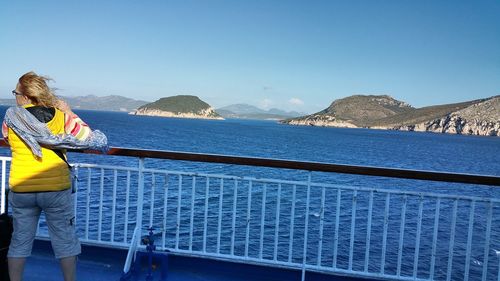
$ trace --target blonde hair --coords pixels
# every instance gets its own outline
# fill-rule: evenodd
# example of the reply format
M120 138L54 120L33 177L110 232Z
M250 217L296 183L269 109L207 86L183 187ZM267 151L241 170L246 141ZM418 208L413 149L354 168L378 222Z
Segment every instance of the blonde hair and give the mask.
M53 107L56 105L57 99L52 90L48 87L47 82L53 80L48 77L40 76L33 72L28 72L23 75L19 78L19 82L20 88L21 93L30 99L34 105L38 105L46 107Z

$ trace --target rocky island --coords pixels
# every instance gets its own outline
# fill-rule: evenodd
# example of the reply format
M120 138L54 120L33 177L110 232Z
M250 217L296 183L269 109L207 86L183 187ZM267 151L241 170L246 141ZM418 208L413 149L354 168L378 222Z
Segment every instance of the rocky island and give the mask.
M129 113L135 115L142 115L166 117L186 118L207 119L223 119L210 105L195 96L189 95L179 95L175 96L162 98L152 103L145 104L134 111Z
M280 122L285 124L298 125L325 126L340 127L397 130L444 133L489 136L500 136L500 96L459 103L425 107L421 108L415 108L406 103L385 95L356 95L334 101L328 108L317 113L297 118L288 119Z

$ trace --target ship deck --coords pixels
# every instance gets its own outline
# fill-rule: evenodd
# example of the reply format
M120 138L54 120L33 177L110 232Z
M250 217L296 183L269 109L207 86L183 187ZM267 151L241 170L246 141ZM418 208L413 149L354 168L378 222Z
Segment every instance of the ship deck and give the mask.
M259 280L264 281L301 280L301 271L239 263L201 258L185 257L177 255L169 255L167 281L244 281ZM119 280L122 275L127 250L98 246L82 245L82 253L79 257L77 265L77 280L83 280L104 281ZM49 240L36 240L31 257L27 261L24 277L24 281L54 281L63 280L58 261L54 258ZM367 280L349 277L328 275L311 272L307 272L306 280L323 281L329 280L334 281L344 281ZM139 276L132 280L145 280L146 274L145 269ZM155 272L154 280L158 280L160 272Z

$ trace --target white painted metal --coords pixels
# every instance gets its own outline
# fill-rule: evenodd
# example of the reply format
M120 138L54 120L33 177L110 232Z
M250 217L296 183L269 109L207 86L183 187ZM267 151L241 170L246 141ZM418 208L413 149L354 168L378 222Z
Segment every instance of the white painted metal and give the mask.
M372 218L373 202L373 195L374 197L373 191L371 191L369 197L368 216L367 227L367 231L365 247L365 255L364 272L368 272L369 256L370 252L371 236Z
M472 279L471 250L475 247L473 235L477 229L474 224L476 204L484 202L487 204L486 224L482 271L482 280L488 280L498 275L496 259L493 265L489 262L493 230L497 236L498 224L493 218L493 210L499 207L500 199L448 194L423 193L393 189L382 189L347 186L332 184L312 183L310 173L307 182L221 175L217 175L148 169L144 167L143 159L139 159L139 167L133 168L98 165L76 164L75 168L87 168L87 190L85 195L78 199L84 212L77 215L85 226L81 242L118 247L127 247L131 242L128 236L129 205L137 210L136 227L143 228L142 213L144 202L145 186L151 186L149 224L154 223L154 217L163 217L162 249L186 255L218 258L270 266L282 266L302 270L304 277L306 271L336 272L350 276L396 280L423 280L418 277L419 256L422 242L422 217L434 217L434 223L429 273L428 280L444 278L441 273L450 281L465 267L464 279ZM218 202L213 208L218 208L217 247L206 249L207 228L204 232L204 246L202 251L193 249L194 238L193 234L196 187L200 184L195 178L205 176L207 180L205 199L205 223L207 225L209 208L209 179L220 179ZM353 256L356 224L357 197L364 192L369 193L368 213L366 229L365 258ZM177 199L177 221L175 236L168 240L166 233L167 226L168 176L179 177L178 193L173 198ZM350 239L348 243L339 240L339 230L343 227L341 221L342 192L353 192ZM371 249L378 246L372 242L372 231L375 224L383 225L382 246L378 248L382 253L380 264L380 271L373 271L368 268ZM459 252L454 254L455 235L458 225L464 225L468 222L466 253L460 258L465 261L465 266L460 268L453 263L455 255L459 261ZM442 239L447 237L439 232L441 200L453 200L452 220L449 241ZM336 202L328 202L325 198L325 191L336 188L337 195L334 233L324 232L325 210ZM283 218L281 203L291 198L283 190L284 183L292 193L291 210L288 238L280 238L280 222ZM252 206L253 184L263 184L260 225L249 225L253 215ZM412 276L401 276L403 248L403 243L415 245ZM318 207L318 202L310 199L312 187L321 189L320 215L319 227L311 228L309 211ZM242 214L238 215L238 184L240 182L248 181L248 194L246 216ZM113 190L113 200L111 204L111 241L105 241L103 229L110 214L104 212L109 203L104 197L104 188ZM179 246L181 217L184 218L191 214L189 248ZM276 215L273 221L268 221L270 208L267 204L268 184L277 184L276 204ZM116 228L120 225L122 216L116 196L125 192L124 233L123 241L115 242ZM397 273L385 273L386 254L397 245L398 256ZM193 177L192 202L182 201L183 176ZM333 240L333 266L322 266L322 259L325 255L325 239ZM383 211L383 218L373 215L374 197L375 192L385 197L385 207ZM264 233L271 233L274 227L274 245L272 258L264 255ZM443 258L443 253L438 253L437 245L443 241L448 242L448 267L436 264L437 257ZM304 241L303 245L294 245L295 230L303 221L297 219L305 215ZM339 268L337 264L339 250L349 246L349 268ZM155 173L165 174L165 190L162 198L157 198L156 180ZM399 241L388 241L389 222L399 224ZM459 202L470 202L471 206L468 218L457 218ZM224 181L234 180L233 200L224 200ZM301 209L296 210L296 203L305 198L297 198L297 189L307 190L305 214ZM92 189L92 172L101 169L99 196ZM401 214L398 209L389 210L392 195L403 197ZM237 239L236 223L237 219L246 219L245 233L241 239ZM225 254L221 254L221 248L229 243L222 238L222 233L231 233L231 250ZM255 241L259 238L259 256L249 256L250 241ZM308 241L314 238L307 236L313 233L317 234L314 239L319 239L318 250L308 251ZM232 210L232 224L222 225L223 210ZM119 171L127 172L127 186L120 186L117 177ZM2 188L5 189L7 159L0 158L2 162ZM424 200L436 203L435 211L431 214L423 208ZM406 214L418 213L417 224L406 224ZM407 203L408 196L418 196L419 200L418 209ZM99 204L99 217L90 219L90 207ZM405 228L416 233L414 241L406 241ZM131 173L138 173L137 191L131 185ZM162 201L163 207L163 216L156 214L155 205ZM288 239L288 248L278 248L281 239ZM105 173L113 173L113 181L104 182ZM236 246L245 244L245 252L236 253ZM294 254L302 246L303 252L301 261ZM353 262L364 264L361 271L354 269ZM144 173L152 173L151 182L144 177ZM306 262L312 259L311 255L317 258L313 265ZM279 257L285 256L288 251L288 259L281 262ZM135 203L134 196L137 196L137 205L129 203ZM38 234L46 236L46 231ZM166 245L175 245L172 249Z
M263 250L264 236L265 218L266 200L267 190L267 186L265 183L263 186L263 191L261 209L261 214L260 231L259 242L260 240L259 253L259 258L262 259L263 257Z
M469 222L467 241L466 252L465 267L464 280L468 280L469 278L469 273L471 258L472 237L473 231L474 220L475 208L475 201L472 201L471 204L469 215Z
M354 242L354 236L356 221L357 200L357 190L355 190L353 195L352 204L351 228L350 233L350 237L349 256L349 261L348 270L351 271L352 269L353 260Z
M217 242L216 253L220 253L221 238L222 224L222 207L223 203L224 183L224 179L221 179L219 190L219 196L218 221L217 238Z
M402 257L403 245L404 232L405 228L406 217L407 197L407 195L403 195L403 204L401 216L401 220L399 236L398 251L397 272L397 277L401 276Z
M252 181L249 181L248 190L248 197L247 208L246 227L245 252L245 256L248 257L249 249L250 226L250 224L251 206L252 196Z
M111 231L111 242L114 242L115 231L116 213L116 205L117 185L117 170L114 170L113 175L113 187L112 204Z
M0 210L0 214L1 214L5 213L8 207L7 205L6 207L6 199L5 195L6 191L6 170L7 172L6 165L6 161L8 160L3 157L1 157L2 167L1 184Z
M7 174L7 166L6 164L8 159L4 157L0 157L0 158L2 161L2 194L0 197L0 214L2 214L6 212L8 207L5 201L5 194L6 190L7 190L5 185Z
M208 224L208 217L209 191L209 183L210 181L208 177L206 181L205 194L205 203L204 208L205 206L204 215L204 224L203 248L203 252L206 252L206 247Z
M143 216L144 194L144 162L145 158L139 158L138 173L138 180L137 201L137 207L136 222L136 226L139 226L140 232L139 230L139 234L142 234L142 230L143 224L142 226Z
M129 250L127 254L126 260L124 266L123 273L128 273L131 267L132 262L135 257L136 250L138 246L140 238L140 235L141 231L139 226L136 226L134 230L134 231Z
M230 255L232 256L234 255L235 241L235 237L236 227L235 229L236 221L237 201L237 197L238 181L236 178L234 181L235 185L234 183L233 199L234 197L233 204L232 220L231 233L231 250Z
M292 198L291 214L290 225L290 233L289 238L290 236L289 245L288 262L290 263L292 262L293 248L294 234L295 216L295 212L296 192L296 185L293 185Z
M333 268L337 268L337 263L338 243L339 235L340 215L341 193L341 189L339 187L337 190L336 213L335 226L334 242L333 263Z
M317 256L317 265L321 267L322 256L323 238L324 232L323 234L324 224L324 219L325 199L325 189L323 186L321 189L322 191L320 207L320 214L319 218L320 218L319 238L319 242Z
M449 246L448 258L447 275L446 280L449 281L451 280L452 267L454 252L453 254L455 235L456 221L457 215L456 215L458 204L458 200L454 200L453 206L452 219L450 235L451 235Z
M182 175L179 175L178 178L178 194L177 211L177 215L176 232L175 249L177 250L179 249L179 245L180 227L181 205L182 189Z
M78 167L72 166L72 168L74 175L72 175L76 177L76 180L71 179L72 185L72 189L74 192L73 196L74 210L75 217L74 218L74 224L77 225L78 225L77 215L78 205L78 191L77 193L78 187ZM74 187L73 185L74 183Z
M278 257L278 243L279 237L280 217L280 209L282 186L283 185L279 184L278 185L277 202L276 215L276 219L274 237L274 249L273 260L276 261Z
M421 196L419 199L419 207L417 221L416 243L415 248L414 260L413 273L413 277L416 278L418 273L419 254L420 250L421 229L422 222L423 204L423 199Z
M304 237L303 252L302 263L302 273L301 280L304 281L305 279L306 268L307 260L308 245L309 223L310 203L311 181L311 171L309 171L308 174L307 194L306 197L306 209L305 218Z
M493 208L493 204L490 202L488 205L488 211L487 222L485 238L485 247L483 257L483 258L482 281L486 281L487 277L487 273L489 257L490 239L491 234L492 218ZM499 270L500 272L500 267Z
M383 230L383 242L381 260L381 265L380 272L383 276L385 272L385 261L386 257L387 241L388 228L389 218L390 195L392 194L388 193L386 194L385 205L384 213Z
M150 210L149 223L149 227L153 227L153 218L155 203L155 196L156 182L155 173L152 173L151 193L150 200L150 205L151 203Z
M127 171L126 190L126 196L125 201L126 199L125 206L124 225L124 235L123 242L126 243L127 243L128 231L128 226L129 210L130 190L130 184L131 172L129 171Z
M195 199L196 178L194 175L192 178L191 198L190 218L190 222L189 239L189 250L192 251L193 240L194 222L194 204L196 200Z
M166 230L167 224L166 226L167 221L168 193L168 186L169 178L168 174L165 174L165 185L164 196L163 200L164 200L162 221L163 225L162 234L162 249L165 250L166 248Z
M438 234L439 224L440 208L441 198L437 198L434 217L433 237L432 248L431 258L430 273L430 279L432 280L434 279L435 271L435 267L436 253Z
M99 207L98 226L98 232L97 230L98 236L98 241L101 242L102 234L102 226L103 220L102 222L103 216L103 208L104 180L104 170L105 169L101 168L100 173L101 173L100 178L100 184L99 203ZM136 224L139 225L141 224Z
M89 167L87 170L88 174L87 182L88 181L86 196L86 216L85 235L85 239L89 240L89 229L90 211L90 200L91 182L91 170Z

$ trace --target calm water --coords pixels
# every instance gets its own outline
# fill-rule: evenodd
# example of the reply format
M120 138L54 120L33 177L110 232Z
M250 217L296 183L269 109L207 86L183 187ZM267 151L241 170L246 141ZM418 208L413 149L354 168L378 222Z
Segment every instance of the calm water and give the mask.
M271 121L237 120L204 120L163 118L129 115L125 113L90 111L76 111L93 129L99 129L107 134L111 146L152 149L276 158L359 165L380 166L385 167L481 174L500 175L500 138L439 134L360 129L326 128L321 127L281 125ZM4 115L6 107L0 105L0 115Z
M196 120L134 116L123 113L88 111L76 111L93 129L99 129L107 134L110 146L249 156L360 165L479 174L500 175L500 138L374 130L309 127L281 125L270 121L236 120ZM352 176L313 173L311 180L345 185L397 189L500 198L500 189L480 186ZM146 160L146 166L150 167L181 170L295 180L306 180L307 172L198 163ZM71 154L69 162L100 163L129 166L137 166L137 159ZM495 250L500 249L499 219L500 212L497 207L494 211L491 258L495 259ZM481 272L481 251L477 251L471 260L478 266L471 269L471 274ZM325 230L333 227L333 209L325 209ZM374 218L382 214L375 209L383 209L384 198L375 198ZM463 250L467 238L456 237L457 251ZM423 225L423 238L432 230L432 218L428 218L429 225ZM360 195L358 216L367 216L366 208L362 206L362 196ZM349 245L349 227L339 238ZM387 263L393 267L397 261L395 255L388 254ZM453 268L463 268L463 259L455 258ZM346 225L350 224L351 213L345 213L341 218ZM346 265L346 252L340 254L339 267ZM408 211L408 224L414 223L411 218L416 216L415 211ZM335 193L326 193L326 199L335 202ZM460 206L466 219L469 206ZM398 239L397 232L389 233L389 239ZM349 194L342 204L351 205ZM359 231L361 235L366 229L361 222ZM443 244L443 256L447 254L447 244ZM305 194L298 192L298 200L304 199ZM310 196L317 199L321 195L313 192ZM462 275L461 271L453 274L459 279ZM258 206L255 213L257 220L260 215ZM478 224L485 223L478 214ZM4 113L6 107L0 107L0 115ZM4 149L0 152L5 156L9 152ZM262 196L262 190L256 190L258 196ZM363 265L354 263L354 269ZM478 211L486 206L477 205ZM427 268L422 264L422 273ZM268 195L275 192L270 188ZM446 259L441 266L446 267ZM242 211L247 203L243 202ZM451 202L442 202L444 206ZM434 212L429 208L429 215Z

